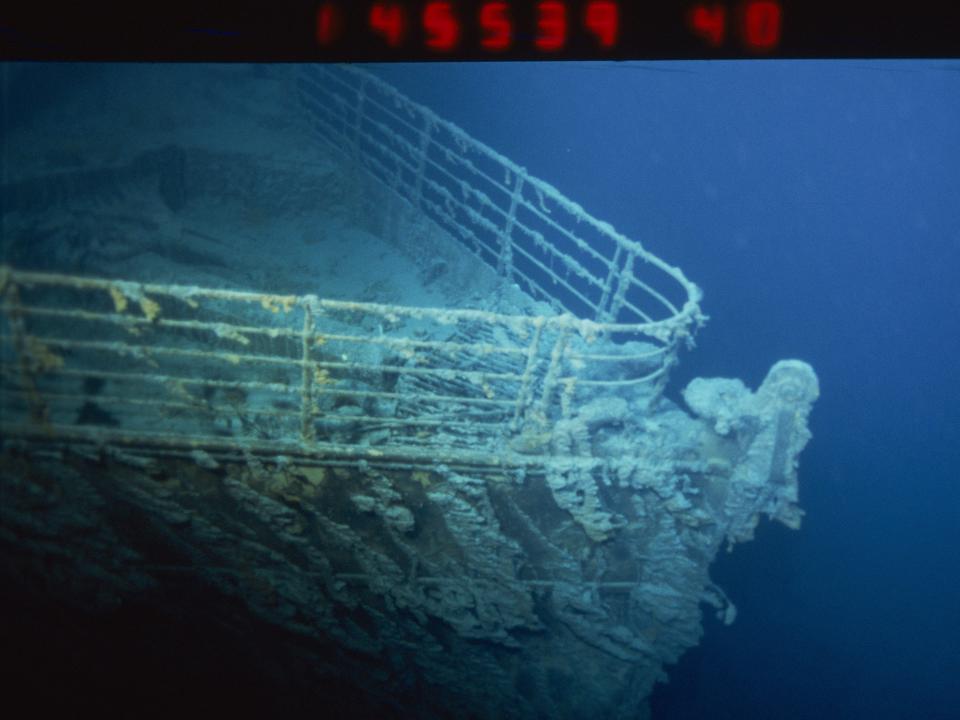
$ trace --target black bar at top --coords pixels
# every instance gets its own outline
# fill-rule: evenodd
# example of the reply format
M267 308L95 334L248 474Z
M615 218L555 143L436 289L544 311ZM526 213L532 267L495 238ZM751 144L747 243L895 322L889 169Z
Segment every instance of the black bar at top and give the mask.
M574 60L754 58L960 58L960 1L902 0L898 3L881 0L782 0L783 35L777 47L763 51L750 50L731 28L723 44L713 48L691 32L686 21L689 8L697 3L680 0L620 0L621 36L614 50L601 50L589 35L572 27L571 39L561 52L542 52L533 47L535 0L507 0L517 24L515 45L507 53L493 53L480 49L474 19L480 0L452 0L453 5L466 20L460 46L453 52L439 53L425 49L417 21L426 0L391 0L406 7L413 22L404 45L389 49L366 25L371 0L332 0L342 13L344 24L340 41L323 49L316 41L316 12L322 0L134 0L130 2L10 0L0 12L0 58L7 60L234 61L335 61ZM703 6L723 6L731 23L745 0L705 0ZM572 18L578 18L586 0L566 0Z

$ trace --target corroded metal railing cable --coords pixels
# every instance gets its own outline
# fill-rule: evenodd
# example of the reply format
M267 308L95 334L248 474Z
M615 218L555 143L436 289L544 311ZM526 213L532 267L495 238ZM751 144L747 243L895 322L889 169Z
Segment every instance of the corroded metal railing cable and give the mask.
M302 106L320 137L353 163L342 170L367 192L385 192L510 281L559 311L553 315L528 315L470 309L436 309L37 272L0 267L0 386L4 434L76 445L139 447L147 454L211 453L225 459L243 451L296 457L305 462L448 463L493 468L542 466L556 460L590 465L589 458L564 456L564 446L551 442L551 426L575 415L580 404L607 392L658 395L681 346L701 322L699 289L674 268L592 216L544 182L366 72L350 67L320 66L305 69L298 80Z
M241 445L262 453L322 456L335 460L352 457L421 463L428 461L497 466L530 466L545 446L514 452L511 437L540 434L547 418L570 414L558 396L576 382L576 368L586 368L591 355L581 349L597 337L601 325L569 316L512 316L477 310L420 308L156 283L142 283L51 273L27 272L1 266L0 293L5 324L0 335L0 372L5 434L103 444L113 442L172 452L177 448L204 448L223 453ZM425 339L410 337L403 324L411 319L432 328ZM458 334L498 337L497 342L462 342ZM571 338L580 338L581 351L569 353Z
M700 290L681 272L592 215L556 189L424 107L412 101L375 76L356 67L323 65L304 68L299 79L301 102L319 136L420 212L425 214L480 259L535 297L547 300L569 312L613 326L612 330L635 334L664 343L669 348L689 338L694 326L703 321L699 310Z

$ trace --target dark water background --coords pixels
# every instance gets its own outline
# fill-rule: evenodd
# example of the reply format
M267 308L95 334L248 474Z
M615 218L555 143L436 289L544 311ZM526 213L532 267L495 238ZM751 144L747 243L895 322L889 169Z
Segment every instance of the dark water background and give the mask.
M684 271L707 292L703 308L712 319L673 377L673 396L695 375L739 377L755 388L777 359L797 357L814 365L823 392L812 417L813 440L801 458L801 503L808 513L800 533L764 522L753 541L718 559L712 574L739 607L738 619L729 629L708 618L702 645L686 655L653 697L654 718L956 718L960 701L960 200L960 63L943 61L803 61L595 65L549 64L426 65L377 67L379 75L544 179Z

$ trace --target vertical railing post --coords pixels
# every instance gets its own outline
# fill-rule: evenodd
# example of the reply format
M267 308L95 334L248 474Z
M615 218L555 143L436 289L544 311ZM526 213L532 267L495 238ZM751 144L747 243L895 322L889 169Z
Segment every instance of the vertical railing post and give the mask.
M46 426L49 421L49 409L38 388L35 377L44 370L43 363L38 361L35 356L47 354L36 352L37 348L31 346L30 337L25 329L24 316L20 301L19 290L15 282L13 270L3 265L0 269L0 293L8 307L7 315L14 352L18 361L22 386L27 400L31 421Z
M554 343L551 353L548 367L545 374L540 402L540 414L545 420L549 420L554 393L558 384L558 378L561 369L561 365L569 338L570 328L569 318L563 318L559 326L559 333Z
M597 322L605 322L607 319L606 305L611 295L614 282L620 274L619 261L622 250L622 246L618 243L612 260L611 265L603 286L602 295L597 305L597 310L595 318Z
M313 394L314 366L310 356L311 347L314 341L314 324L312 308L315 296L306 296L301 299L304 316L302 332L302 350L301 354L302 376L301 401L301 439L305 442L315 441L316 433L313 422L314 408Z
M634 280L633 269L636 257L634 252L630 251L622 269L617 276L617 288L611 299L609 308L607 314L607 322L613 323L617 323L617 317L624 303L626 292Z
M382 234L387 241L395 245L399 242L404 205L402 187L402 167L399 157L394 157L395 165L394 171L391 175L387 184L388 190L385 201L383 229Z
M354 108L354 119L353 128L352 147L355 161L359 159L359 141L363 116L364 106L366 98L366 85L367 81L364 77L357 90L356 99L356 104Z
M523 174L515 173L514 186L506 221L504 229L500 236L500 251L497 264L497 275L507 281L512 274L513 252L512 231L516 221L517 206L521 203L524 180Z
M626 292L633 280L633 268L636 256L634 251L629 251L622 270L618 265L621 248L619 244L613 260L613 265L605 283L602 296L597 306L596 321L600 323L616 323L618 314L624 304Z
M515 432L519 429L523 417L531 398L533 385L534 373L539 360L539 349L545 318L539 315L534 321L534 331L533 338L528 346L524 371L521 377L521 383L518 392L514 417L511 423L511 430Z
M354 217L355 225L362 227L366 214L361 204L365 195L362 191L362 180L361 176L362 168L361 149L360 145L362 132L362 125L366 93L367 78L363 78L356 92L356 103L354 107L354 113L352 133L350 140L350 151L352 155L352 166L349 173L349 189L355 213Z
M420 136L419 153L416 171L415 185L413 199L413 207L417 209L421 209L421 203L426 165L427 157L431 141L431 137L434 127L433 119L429 116L424 116L424 128L421 132Z

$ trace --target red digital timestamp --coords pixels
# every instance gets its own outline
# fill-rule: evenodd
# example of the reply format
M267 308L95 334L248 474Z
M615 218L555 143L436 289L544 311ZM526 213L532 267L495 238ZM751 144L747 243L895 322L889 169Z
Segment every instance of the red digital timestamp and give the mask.
M777 47L780 42L782 31L782 9L779 0L744 0L736 5L733 13L729 12L727 6L719 2L709 2L692 4L687 10L686 19L689 30L711 47L720 47L726 41L730 24L739 31L740 40L744 48L757 52L769 51Z
M707 49L719 49L735 43L752 54L772 53L780 44L783 26L782 0L706 0L675 3L675 15L663 6L639 4L641 0L404 0L321 0L317 7L315 39L321 48L332 48L346 39L358 40L386 51L423 52L439 56L478 51L494 56L519 50L559 56L574 45L582 52L592 50L604 57L629 49L620 47L625 34L630 35L625 42L637 42L636 31L653 32L662 27L667 34L681 27L692 41ZM635 26L625 33L628 22Z
M451 0L430 0L419 5L388 0L371 2L365 19L367 31L382 41L387 48L401 48L407 41L413 25L418 23L425 48L438 53L453 52L461 49L465 27L477 31L479 48L490 53L505 52L514 49L517 42L517 20L513 4L504 0L490 0L466 6ZM611 50L616 48L620 32L620 3L616 0L586 0L576 15L567 2L560 0L539 0L532 3L534 30L531 46L544 53L561 51L566 47L573 33L583 33L592 38L599 50ZM321 46L328 46L338 41L344 30L342 13L337 2L322 2L317 9L316 39Z

